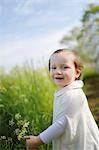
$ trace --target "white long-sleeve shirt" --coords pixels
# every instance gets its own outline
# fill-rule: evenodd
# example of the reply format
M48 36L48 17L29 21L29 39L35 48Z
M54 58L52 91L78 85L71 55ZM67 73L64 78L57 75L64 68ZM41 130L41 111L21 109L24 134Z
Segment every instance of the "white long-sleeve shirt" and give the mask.
M92 115L88 106L87 100L82 90L83 82L79 80L74 81L74 82L60 90L55 93L54 98L53 118L53 124L39 135L41 139L44 143L48 143L51 141L53 141L53 150L99 150L99 131L97 126Z

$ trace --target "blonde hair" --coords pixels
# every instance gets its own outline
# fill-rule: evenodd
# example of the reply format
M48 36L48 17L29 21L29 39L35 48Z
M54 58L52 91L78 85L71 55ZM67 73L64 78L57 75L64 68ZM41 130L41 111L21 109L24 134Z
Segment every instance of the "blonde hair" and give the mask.
M69 50L69 49L66 49L64 48L64 49L59 49L55 51L51 54L51 56L54 54L56 54L56 53L66 52L66 53L71 54L74 56L74 64L76 69L78 69L80 71L80 76L77 79L80 79L81 75L82 75L82 72L84 67L81 59L80 56L78 54L75 50ZM49 64L48 64L48 67L50 72L50 59L49 59ZM51 58L51 57L50 58Z

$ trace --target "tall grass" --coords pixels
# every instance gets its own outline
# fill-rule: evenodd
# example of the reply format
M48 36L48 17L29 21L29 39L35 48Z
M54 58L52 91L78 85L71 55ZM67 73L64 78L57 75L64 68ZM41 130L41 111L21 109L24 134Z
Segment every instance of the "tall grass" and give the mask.
M30 134L37 135L50 125L52 120L52 107L53 93L55 88L54 87L47 73L44 69L40 69L36 70L31 66L26 66L22 68L17 67L12 70L9 74L0 74L0 138L0 150L18 150L16 149L24 150L25 148L25 143L23 139L22 141L22 137L26 134ZM45 150L50 150L51 148L51 144L43 146L40 147L41 150L47 149Z

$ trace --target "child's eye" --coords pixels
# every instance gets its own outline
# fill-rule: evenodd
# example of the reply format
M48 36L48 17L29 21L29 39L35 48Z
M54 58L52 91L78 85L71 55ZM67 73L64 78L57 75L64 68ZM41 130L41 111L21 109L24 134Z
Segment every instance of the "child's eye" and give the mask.
M65 69L70 68L67 66L62 67Z
M51 67L51 69L55 70L57 68L55 67Z

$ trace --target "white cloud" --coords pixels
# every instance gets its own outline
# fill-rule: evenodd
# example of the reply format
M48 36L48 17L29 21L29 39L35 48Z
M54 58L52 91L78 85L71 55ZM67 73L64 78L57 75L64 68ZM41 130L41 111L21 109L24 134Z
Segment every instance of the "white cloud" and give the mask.
M25 1L20 1L20 3L18 3L16 7L14 9L15 12L21 15L28 15L32 13L34 13L34 7L32 7L36 4L37 5L44 3L48 2L46 1L48 0L23 0Z
M27 0L23 1L19 1L21 2L17 4L17 5L14 9L15 12L22 15L26 15L31 13L32 9L32 3L34 3L30 0L25 1Z
M6 68L10 68L14 66L16 64L22 64L27 60L34 59L35 63L36 62L43 59L48 60L48 59L50 55L53 51L62 47L63 46L59 44L59 42L69 28L66 28L60 31L51 33L47 35L42 35L44 36L34 38L34 37L29 38L25 39L16 38L16 40L12 39L11 39L8 41L2 41L2 44L0 41L0 50L1 48L0 57L0 66L2 66Z
M29 27L33 27L33 25L38 25L39 26L40 24L40 27L44 26L42 27L46 26L45 27L50 24L51 21L53 25L55 23L56 26L57 22L59 23L62 22L60 23L65 22L69 22L70 21L70 17L66 16L68 17L60 15L58 17L54 12L50 13L52 12L48 13L50 12L46 12L45 16L44 13L40 14L35 14L35 16L32 16L34 17L28 19L26 23L25 21L26 26Z

